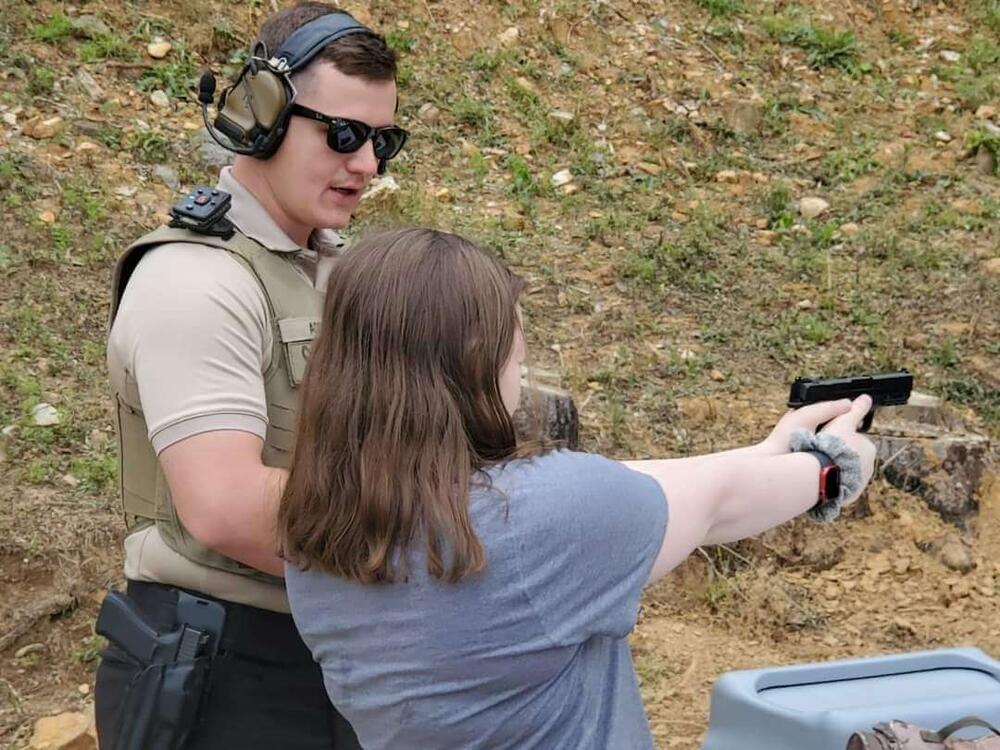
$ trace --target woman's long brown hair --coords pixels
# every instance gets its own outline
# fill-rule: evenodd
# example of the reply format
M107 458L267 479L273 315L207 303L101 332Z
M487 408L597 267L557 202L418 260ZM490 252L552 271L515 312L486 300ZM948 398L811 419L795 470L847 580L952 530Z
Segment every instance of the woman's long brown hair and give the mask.
M408 552L413 544L424 544L429 574L452 583L485 567L485 553L469 519L469 491L480 469L519 455L513 422L501 398L497 378L511 351L519 324L516 304L524 282L488 253L460 236L424 229L410 229L381 233L362 240L339 259L330 277L320 332L315 340L302 387L297 443L277 520L283 555L294 564L363 583L392 582L406 576Z

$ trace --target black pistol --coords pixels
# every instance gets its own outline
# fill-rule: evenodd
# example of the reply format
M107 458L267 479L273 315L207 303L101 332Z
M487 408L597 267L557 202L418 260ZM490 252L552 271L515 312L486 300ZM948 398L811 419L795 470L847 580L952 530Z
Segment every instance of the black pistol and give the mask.
M121 706L111 745L117 750L176 750L183 747L197 723L198 710L204 695L213 656L217 653L225 623L225 608L219 603L178 591L174 628L162 633L149 622L128 595L113 591L105 597L94 630L123 651L138 667Z
M877 406L904 405L909 401L913 383L913 376L905 368L896 372L848 377L819 379L815 378L798 378L792 383L788 403L789 408L798 408L817 402L837 400L845 398L853 399L866 393L872 398L873 406L864 419L859 431L867 432L871 426Z

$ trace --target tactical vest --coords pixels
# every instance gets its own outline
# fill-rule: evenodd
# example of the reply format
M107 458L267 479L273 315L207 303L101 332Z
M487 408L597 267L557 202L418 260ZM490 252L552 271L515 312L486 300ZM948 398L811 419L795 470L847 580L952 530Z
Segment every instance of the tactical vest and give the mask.
M269 368L264 374L265 394L269 421L262 454L263 464L284 469L289 465L294 444L297 409L297 388L303 377L312 340L317 330L322 306L322 294L306 283L289 253L273 252L238 231L229 239L198 234L186 229L163 227L142 237L128 248L119 259L113 278L111 319L112 323L129 278L142 256L153 247L175 242L197 243L226 250L252 273L263 290L272 324L273 348ZM180 554L196 563L274 583L282 580L213 551L191 536L177 516L163 471L149 439L146 421L141 411L126 403L120 393L115 393L119 447L119 484L127 526L130 532L155 523L166 544Z

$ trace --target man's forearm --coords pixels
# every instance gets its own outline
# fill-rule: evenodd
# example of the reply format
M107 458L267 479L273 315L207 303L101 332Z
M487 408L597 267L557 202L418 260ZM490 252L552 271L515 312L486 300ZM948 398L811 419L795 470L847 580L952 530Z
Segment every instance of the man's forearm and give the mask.
M279 503L288 474L286 470L270 467L261 467L261 474L257 481L252 480L247 483L247 500L233 510L233 525L230 533L219 537L213 549L244 564L279 577L284 576L284 562L277 554L279 544L276 533L276 522Z
M278 555L279 542L276 533L277 512L287 476L286 470L265 466L261 461L262 440L254 434L236 431L214 431L193 436L164 449L159 456L179 519L192 536L210 549L257 569L279 576L283 575L283 562Z

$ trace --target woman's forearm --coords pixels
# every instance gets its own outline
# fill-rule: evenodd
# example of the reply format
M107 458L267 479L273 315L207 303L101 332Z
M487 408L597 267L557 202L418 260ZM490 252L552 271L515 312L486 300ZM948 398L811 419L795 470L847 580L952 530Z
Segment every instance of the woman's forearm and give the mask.
M666 533L661 550L651 572L650 581L654 581L680 563L699 545L733 541L760 533L804 512L814 505L818 497L819 465L814 457L801 453L792 453L775 456L744 449L715 455L709 460L640 461L626 462L631 468L649 475L659 483L665 494L669 510Z
M819 491L819 464L814 457L804 453L790 453L785 455L764 457L740 456L727 465L710 523L702 544L714 544L734 541L758 534L802 514L817 503Z

